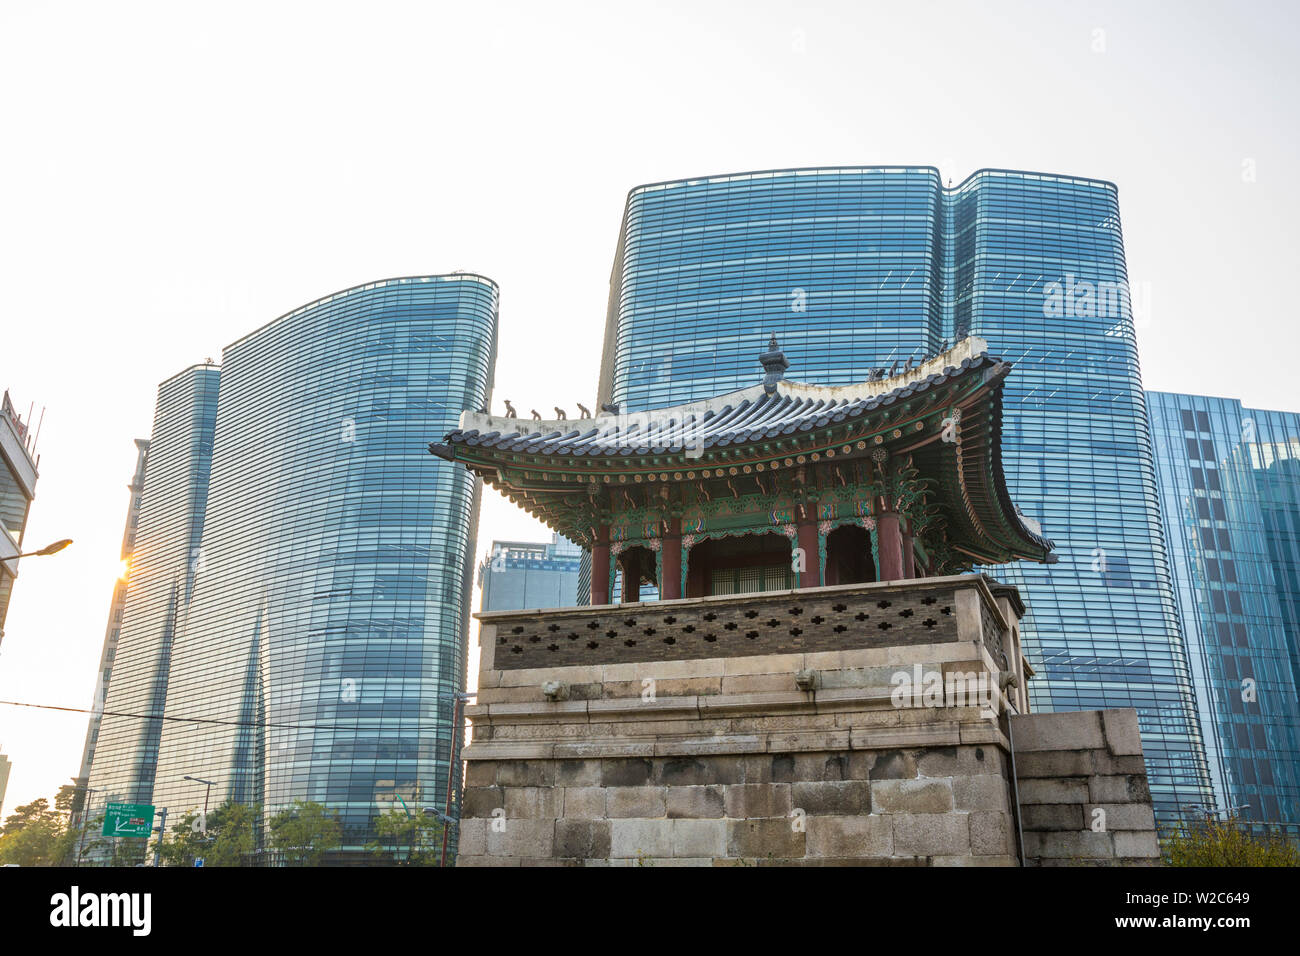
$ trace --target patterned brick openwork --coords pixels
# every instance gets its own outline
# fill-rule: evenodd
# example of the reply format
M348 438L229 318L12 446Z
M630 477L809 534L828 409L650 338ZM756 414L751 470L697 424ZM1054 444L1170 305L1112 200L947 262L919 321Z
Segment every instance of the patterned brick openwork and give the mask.
M845 647L885 647L957 641L952 588L898 587L889 590L851 593L836 589L778 592L747 596L743 602L731 598L639 603L620 609L605 608L572 612L521 612L512 616L492 616L497 629L495 662L498 670L746 656L836 650Z

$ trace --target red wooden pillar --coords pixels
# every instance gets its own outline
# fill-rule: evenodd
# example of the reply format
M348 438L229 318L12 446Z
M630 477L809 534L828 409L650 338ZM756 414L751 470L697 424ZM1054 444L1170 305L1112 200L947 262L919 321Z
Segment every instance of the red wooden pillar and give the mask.
M876 516L880 570L880 577L882 581L902 580L904 576L903 563L903 545L900 527L900 517L898 512L883 510Z
M668 530L662 539L660 596L662 600L676 600L681 598L682 547L681 540L681 518L673 517L668 522Z
M901 528L902 566L903 577L907 579L917 578L917 572L910 521L906 521Z
M596 526L592 550L591 605L604 605L609 603L610 553L609 530L608 525Z
M797 546L803 551L804 561L804 569L799 576L799 588L818 587L822 585L820 570L818 529L816 515L816 504L811 502L804 506L804 516L797 523Z

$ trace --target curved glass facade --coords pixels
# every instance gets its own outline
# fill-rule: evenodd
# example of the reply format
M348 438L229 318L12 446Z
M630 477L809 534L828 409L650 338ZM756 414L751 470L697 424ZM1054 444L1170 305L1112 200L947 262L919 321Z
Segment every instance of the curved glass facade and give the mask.
M268 817L295 800L318 801L341 815L345 840L334 860L374 860L366 850L377 814L403 806L442 805L449 769L454 694L463 691L478 489L469 472L428 455L427 441L456 427L461 410L483 408L489 399L495 354L498 289L491 281L471 273L386 280L352 288L301 307L228 346L223 353L211 462L200 541L191 562L192 594L182 608L165 681L167 717L157 745L157 771L150 776L153 802L178 814L204 805L205 787L185 775L212 781L211 806L228 798L263 806ZM148 510L155 458L151 453L144 508Z
M699 399L754 383L768 334L775 333L791 363L790 378L827 386L861 381L872 368L936 353L943 341L975 333L1017 368L1005 387L1004 459L1011 496L1057 545L1059 565L998 568L999 577L1022 588L1030 613L1023 626L1027 652L1038 674L1030 692L1040 711L1135 706L1139 714L1156 812L1209 800L1208 776L1163 542L1115 187L1100 180L986 169L948 190L930 167L854 167L736 174L637 187L629 193L611 285L599 398L630 411Z
M1297 630L1293 609L1300 523L1300 415L1249 410L1233 399L1149 392L1163 515L1175 571L1176 593L1193 671L1217 808L1247 806L1240 815L1257 821L1300 823L1300 710L1293 660Z
M93 815L109 800L151 804L171 654L191 588L204 524L204 509L209 482L220 376L216 365L193 366L160 384L142 489L126 594L120 615L115 610L109 627L117 629L116 650L100 676L105 698L88 784L95 791L88 809Z
M881 168L744 174L639 187L630 193L615 268L601 386L602 399L641 409L706 398L753 384L758 342L774 331L800 380L822 384L845 384L860 380L863 369L888 361L933 354L942 338L943 205L938 171L930 168Z

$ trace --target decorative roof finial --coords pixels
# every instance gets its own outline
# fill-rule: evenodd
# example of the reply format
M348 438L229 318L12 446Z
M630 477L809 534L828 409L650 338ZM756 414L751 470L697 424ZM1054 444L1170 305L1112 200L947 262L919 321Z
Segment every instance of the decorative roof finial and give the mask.
M778 382L782 380L784 372L788 369L790 364L779 346L774 332L770 338L767 351L759 355L759 360L764 370L765 374L763 382L765 394L770 395L776 394Z

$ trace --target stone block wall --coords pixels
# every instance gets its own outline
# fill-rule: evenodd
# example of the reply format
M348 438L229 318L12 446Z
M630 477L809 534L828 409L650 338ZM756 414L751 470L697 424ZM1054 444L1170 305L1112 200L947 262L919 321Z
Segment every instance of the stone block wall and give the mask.
M998 745L958 745L934 748L527 761L484 761L472 765L464 804L458 865L1012 865L1016 863L1005 755Z
M1011 716L1011 735L1014 742L1026 864L1033 866L1123 865L1160 865L1160 855L1136 714L1134 709L1109 710Z

